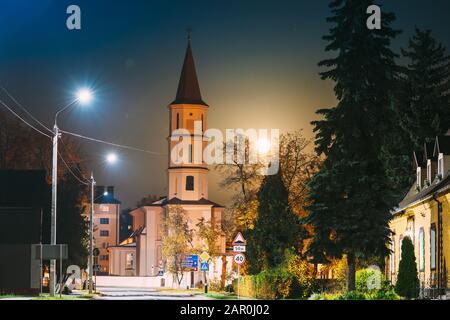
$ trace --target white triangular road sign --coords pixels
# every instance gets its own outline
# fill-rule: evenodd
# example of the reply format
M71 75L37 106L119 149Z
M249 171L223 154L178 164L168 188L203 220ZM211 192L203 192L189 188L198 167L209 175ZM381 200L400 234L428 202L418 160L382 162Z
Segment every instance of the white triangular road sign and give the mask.
M233 245L235 246L236 245L246 245L246 241L241 232L239 232L236 236L233 241Z

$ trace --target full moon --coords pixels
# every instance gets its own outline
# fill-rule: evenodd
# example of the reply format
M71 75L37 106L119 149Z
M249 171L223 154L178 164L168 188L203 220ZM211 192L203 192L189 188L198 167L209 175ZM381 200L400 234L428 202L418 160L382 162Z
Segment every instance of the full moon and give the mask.
M269 140L265 138L262 138L257 141L257 146L256 144L257 149L260 154L266 154L270 151L271 147L270 141Z

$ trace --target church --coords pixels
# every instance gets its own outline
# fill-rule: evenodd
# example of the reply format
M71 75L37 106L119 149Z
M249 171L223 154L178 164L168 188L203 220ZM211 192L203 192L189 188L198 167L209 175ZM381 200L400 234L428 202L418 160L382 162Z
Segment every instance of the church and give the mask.
M168 194L159 200L147 206L136 208L130 213L133 219L132 227L133 231L132 235L118 246L113 246L108 248L110 255L110 276L121 276L151 277L151 286L173 286L173 276L166 271L162 250L162 223L165 216L169 214L174 206L181 207L186 214L190 230L194 230L194 241L195 247L202 247L202 240L195 236L196 225L202 218L215 224L220 230L224 207L210 200L208 194L208 168L203 158L203 150L206 146L206 139L203 133L206 131L209 107L202 99L190 39L189 39L175 100L168 107L169 115L168 130L169 128L168 147L169 152L167 173L168 179ZM221 235L219 241L219 251L222 255L211 260L208 275L209 281L220 281L223 273L232 274L232 255L226 253L225 236ZM192 142L187 160L182 162L174 161L170 155L172 150L176 149L180 134L178 133L181 128L188 131ZM204 282L204 272L191 270L185 272L181 286L193 288ZM193 159L192 145L201 146L201 160ZM194 124L198 126L201 122L201 130L194 130Z

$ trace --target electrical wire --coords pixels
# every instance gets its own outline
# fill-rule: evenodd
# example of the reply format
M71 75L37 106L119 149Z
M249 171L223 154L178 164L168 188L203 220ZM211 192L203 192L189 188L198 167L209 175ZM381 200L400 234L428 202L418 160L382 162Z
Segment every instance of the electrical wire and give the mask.
M19 107L31 118L37 123L49 132L53 134L53 131L45 125L35 117L16 99L12 96L5 87L1 86L2 91L5 92L6 95Z
M24 119L12 109L7 105L4 101L0 100L0 104L1 104L14 115L24 123L39 133L43 135L48 137L48 138L52 139L53 138L49 135L36 128L36 127L31 124Z
M76 180L82 184L86 185L90 185L89 184L87 181L83 181L75 174L67 163L64 159L59 151L58 150L58 154L63 163L66 167L68 170Z
M61 130L59 130L63 133L74 136L75 137L87 140L94 142L101 143L108 145L126 149L147 153L152 155L163 156L168 156L165 154L156 152L138 148L130 146L113 143L106 141L98 139L92 138L78 134Z

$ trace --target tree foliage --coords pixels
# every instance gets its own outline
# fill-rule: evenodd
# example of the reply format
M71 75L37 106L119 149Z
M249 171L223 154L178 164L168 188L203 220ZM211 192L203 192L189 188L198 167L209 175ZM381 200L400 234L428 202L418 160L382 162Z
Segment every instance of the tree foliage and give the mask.
M192 254L194 250L193 240L194 232L189 226L189 224L186 211L180 206L170 206L163 219L161 232L162 242L162 255L165 262L167 271L173 274L176 279L178 285L180 285L184 276L184 270L182 263L188 254Z
M367 16L366 11L373 1L334 0L330 5L334 15L327 20L334 25L324 38L328 43L326 51L335 52L336 56L318 63L328 69L320 74L324 80L329 79L335 82L334 92L338 100L338 105L330 109L323 109L316 112L324 118L313 123L316 136L316 152L326 157L318 173L313 177L308 185L310 192L308 199L310 203L307 207L311 214L304 220L314 227L314 235L308 251L319 261L326 261L326 257L339 257L346 253L348 264L347 286L350 291L355 289L355 265L357 256L374 255L385 255L388 251L390 210L395 202L393 187L386 172L383 149L390 137L390 127L386 120L392 112L391 105L394 85L398 69L394 61L395 55L389 48L391 41L398 33L390 27L396 17L391 13L383 12L382 26L381 30L368 31L366 25Z
M258 197L259 207L254 229L247 232L248 242L249 269L250 273L255 274L262 270L275 267L282 263L284 258L286 249L294 248L298 250L302 237L302 229L299 223L299 219L291 210L288 199L288 193L284 185L281 172L277 174L265 177L262 185L258 193Z

